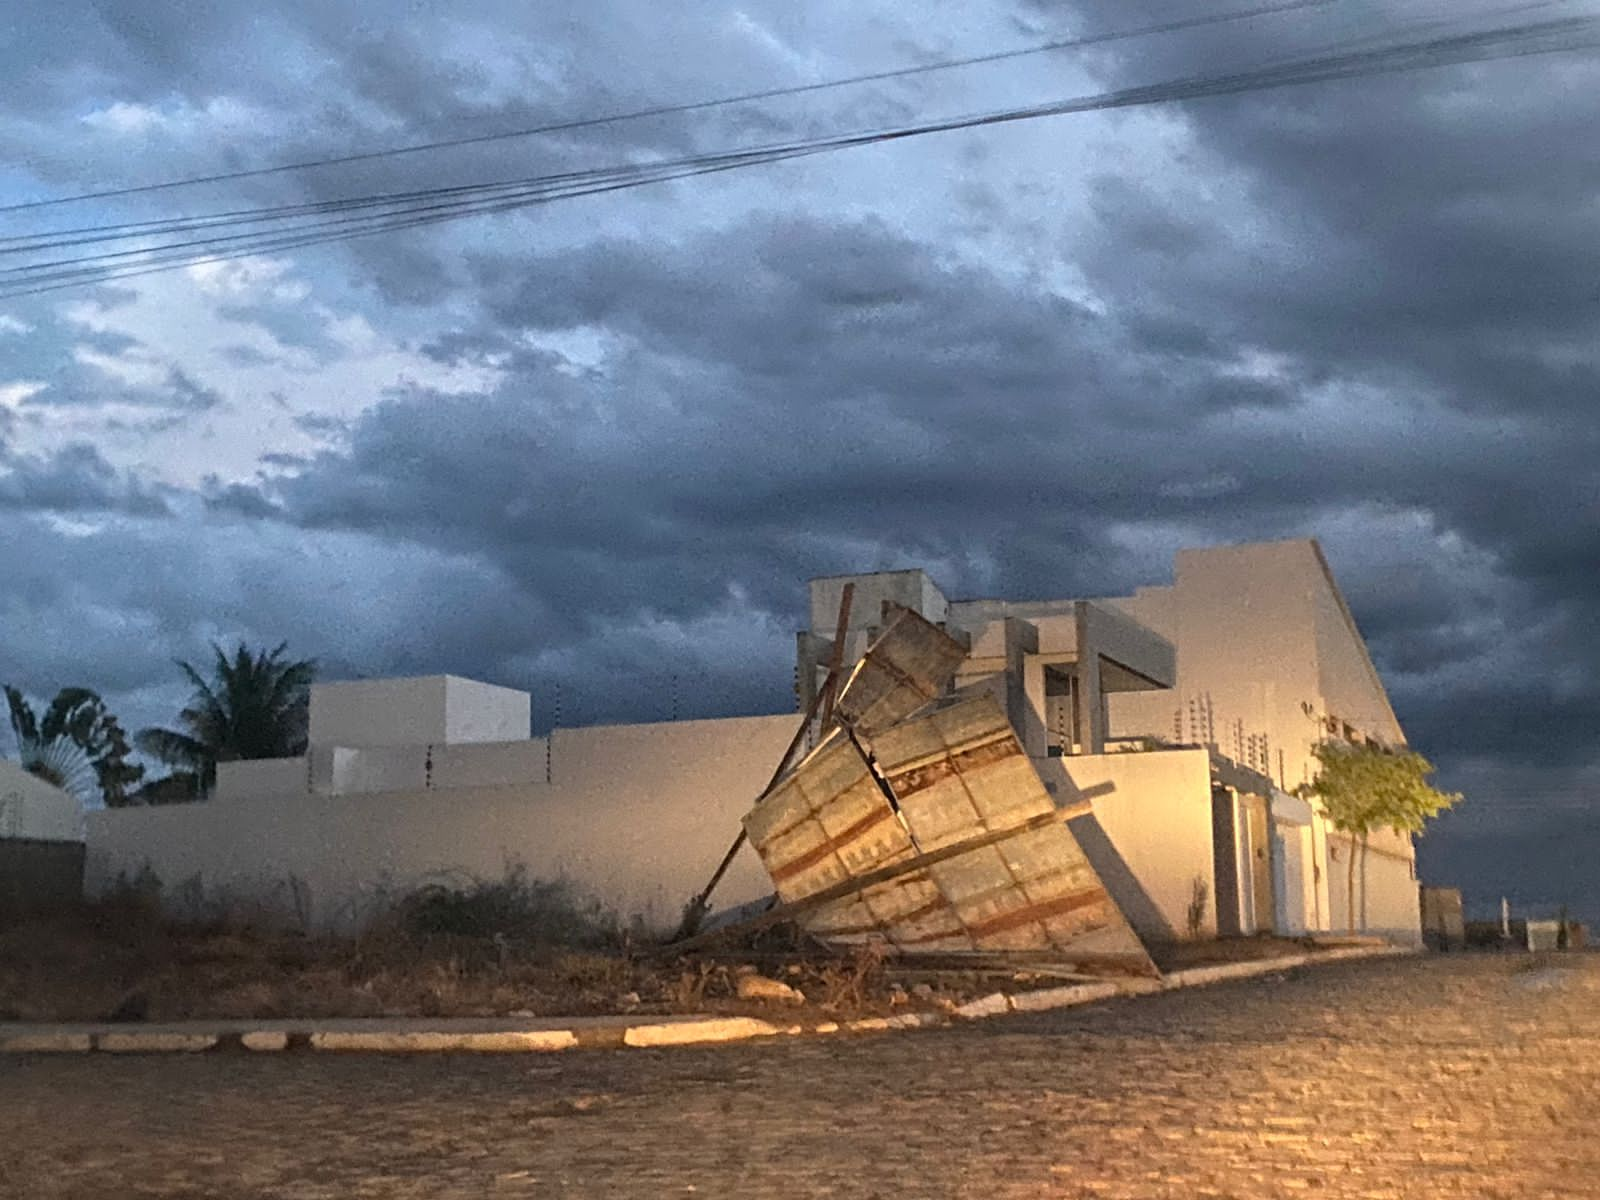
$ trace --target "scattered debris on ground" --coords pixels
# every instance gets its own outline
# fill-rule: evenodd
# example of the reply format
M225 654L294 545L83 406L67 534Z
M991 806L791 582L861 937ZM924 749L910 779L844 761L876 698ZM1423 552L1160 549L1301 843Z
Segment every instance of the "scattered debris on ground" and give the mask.
M1093 977L1057 964L977 954L891 958L878 943L832 951L790 926L768 930L755 939L682 956L568 915L569 925L557 930L547 910L533 923L509 903L504 885L494 885L494 902L432 895L425 901L396 906L401 914L356 937L316 936L231 918L179 923L124 897L61 914L0 922L0 1021L161 1021L306 1017L519 1017L651 1013L704 1013L830 1020L923 1011L945 1013L992 992L1054 987ZM1159 956L1167 969L1306 952L1304 942L1264 938L1174 947ZM521 934L476 929L469 915L498 904L501 925Z

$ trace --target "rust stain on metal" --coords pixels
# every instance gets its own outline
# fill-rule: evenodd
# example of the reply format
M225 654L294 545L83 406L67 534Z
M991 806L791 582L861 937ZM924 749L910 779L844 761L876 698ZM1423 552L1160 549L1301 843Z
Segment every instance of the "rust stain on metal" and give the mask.
M1140 941L1112 900L1071 832L1061 822L1020 834L930 868L935 882L952 906L973 946L981 949L1053 951L1066 957L1078 952L1149 960ZM977 831L1006 829L1055 811L1055 805L1023 751L1002 708L993 697L983 696L938 708L886 730L873 741L874 756L919 850L926 852L970 838Z
M895 814L886 804L880 811L869 812L835 836L826 840L772 871L772 878L777 882L807 871L829 856L838 853L841 848L855 841L871 831L882 822L895 820Z
M812 752L745 817L745 827L783 902L793 902L916 855L915 844L862 754L850 739L836 735ZM847 942L877 936L899 946L930 936L944 944L959 924L926 869L893 881L867 887L855 895L828 902L807 915L804 926L819 937Z
M1102 887L1066 894L979 922L972 926L973 935L980 939L1034 922L1044 923L1053 917L1095 906L1104 906L1110 899Z
M977 770L1016 754L1018 750L1015 740L1009 736L1004 740L995 740L938 758L924 765L905 768L893 778L892 785L897 796L902 798L937 784L950 777Z

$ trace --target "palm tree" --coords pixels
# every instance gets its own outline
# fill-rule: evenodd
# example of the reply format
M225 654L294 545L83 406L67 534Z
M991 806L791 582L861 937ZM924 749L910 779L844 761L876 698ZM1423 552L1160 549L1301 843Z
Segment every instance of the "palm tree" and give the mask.
M252 651L241 642L231 657L213 643L215 660L209 682L188 662L177 663L194 687L189 703L178 716L182 731L155 727L139 731L135 740L140 749L173 767L172 778L187 782L192 790L203 794L213 787L217 762L297 756L306 752L310 688L317 667L314 660L289 661L284 658L287 642L269 651Z
M143 766L127 761L130 749L125 733L98 693L84 687L61 688L40 719L19 689L7 686L2 689L9 707L10 721L25 768L61 787L60 764L73 757L67 747L76 747L91 768L91 779L81 787L69 788L87 805L119 806L130 801L130 787L143 776Z

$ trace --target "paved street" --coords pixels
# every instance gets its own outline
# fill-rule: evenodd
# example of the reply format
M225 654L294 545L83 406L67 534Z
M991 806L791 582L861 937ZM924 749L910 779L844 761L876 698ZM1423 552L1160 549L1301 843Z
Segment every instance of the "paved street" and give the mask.
M1240 1196L1402 1197L1600 1195L1600 957L1543 969L1523 958L1453 957L1323 967L1289 976L927 1033L671 1051L584 1052L550 1057L197 1056L0 1059L0 1194L9 1197L407 1197L628 1196L831 1197Z

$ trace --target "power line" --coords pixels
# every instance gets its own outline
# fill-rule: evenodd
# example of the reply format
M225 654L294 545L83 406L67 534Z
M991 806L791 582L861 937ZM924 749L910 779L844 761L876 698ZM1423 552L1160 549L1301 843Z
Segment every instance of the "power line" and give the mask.
M184 255L170 266L140 266L132 270L110 272L76 269L53 276L36 272L13 281L12 295L56 289L52 286L17 290L22 284L68 285L88 277L119 278L271 249L280 249L430 223L437 219L509 209L554 198L608 191L677 175L724 169L787 157L954 128L1077 111L1311 81L1350 73L1443 64L1440 52L1457 51L1481 51L1468 57L1485 58L1484 45L1558 31L1572 31L1573 19L1394 46L1381 51L1311 60L1298 60L1255 71L1127 90L1084 99L872 133L841 136L796 144L693 158L669 165L683 169L639 174L633 179L607 179L603 176L649 168L604 168L597 172L571 173L561 178L601 177L598 181L550 194L536 187L532 195L456 206L442 213L428 214L411 209L377 216L358 229L328 233L244 234L225 240L237 243L230 253L199 256ZM1435 62L1395 60L1395 55L1433 54ZM1490 45L1489 56L1499 56L1530 51ZM1533 47L1531 52L1547 52L1572 46ZM173 248L156 247L152 253Z
M214 225L246 220L279 220L353 208L381 206L388 203L447 194L461 194L521 186L532 181L579 178L591 172L579 171L556 175L548 175L439 188L431 188L214 212L180 217L55 229L32 234L0 235L0 256L53 248L176 232L188 232ZM1048 48L1087 44L1112 38L1130 38L1155 29L1170 29L1174 23L1052 44ZM1565 4L1570 0L1532 0L1528 3L1494 11L1496 16ZM1238 19L1239 13L1228 13L1176 23L1190 28L1199 22L1214 23ZM1346 39L1340 44L1347 49L1391 37L1390 30L1361 39ZM1038 52L1040 47L961 61L971 62ZM150 187L180 187L190 183L237 176L216 176L193 180L182 180ZM908 68L861 78L872 78L958 64L935 64L928 67ZM1410 22L1413 27L1430 28L1450 23L1445 18ZM1297 0L1284 8L1329 3L1337 0ZM244 173L264 173L320 164L308 163ZM107 194L95 193L40 204L67 203L75 199ZM1282 9L1248 10L1255 15L1270 15ZM735 100L703 102L690 108L735 102ZM841 86L849 80L806 87ZM381 157L392 152L385 151L362 157ZM434 143L411 149L425 149L445 143ZM13 208L40 207L38 203ZM347 161L330 159L320 163Z
M334 241L638 186L649 183L943 132L1082 112L1234 94L1309 83L1600 46L1600 18L1571 17L1410 41L1377 48L1278 61L1247 70L1187 78L1028 107L685 158L648 164L629 164L522 180L417 191L388 211L285 230L247 232L126 252L59 260L8 270L10 287L0 284L0 299L33 294L94 280L107 281L239 257L247 254ZM476 188L499 191L431 204L442 196ZM142 255L143 262L96 267L95 262ZM348 204L370 203L373 197L351 197ZM213 254L202 247L225 246Z
M1091 46L1333 5L1344 0L1283 0L1275 4L1175 20L1129 29L1099 33L980 55L920 64L816 82L575 119L541 125L235 171L83 193L70 196L0 206L0 213L32 210L91 200L126 196L374 160L543 135L799 95Z

